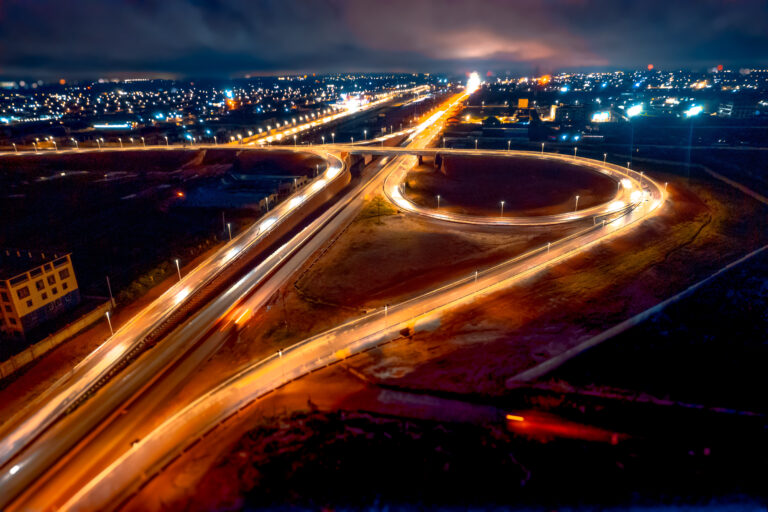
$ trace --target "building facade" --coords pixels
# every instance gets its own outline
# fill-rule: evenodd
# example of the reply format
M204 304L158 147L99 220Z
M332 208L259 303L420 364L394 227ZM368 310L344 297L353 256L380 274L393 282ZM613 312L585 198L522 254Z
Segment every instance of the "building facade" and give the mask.
M0 256L0 328L6 336L23 340L28 332L43 323L54 318L78 305L81 298L70 255L48 254L37 252L14 250L1 250Z

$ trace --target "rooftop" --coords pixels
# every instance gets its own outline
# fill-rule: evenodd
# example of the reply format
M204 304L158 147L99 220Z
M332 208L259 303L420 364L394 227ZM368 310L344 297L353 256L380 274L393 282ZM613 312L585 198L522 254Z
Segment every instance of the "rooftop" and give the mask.
M0 280L8 280L30 270L70 254L63 251L51 251L27 249L4 248L0 250Z

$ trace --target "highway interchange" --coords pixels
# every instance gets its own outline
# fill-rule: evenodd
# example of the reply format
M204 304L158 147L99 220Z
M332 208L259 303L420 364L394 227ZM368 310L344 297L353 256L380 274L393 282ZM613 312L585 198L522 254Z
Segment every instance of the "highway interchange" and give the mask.
M265 394L294 379L394 337L404 328L414 330L448 309L458 307L509 285L620 233L658 211L666 198L664 187L635 171L583 158L524 152L429 149L454 107L464 102L470 91L454 95L409 133L406 148L330 144L310 147L273 146L268 150L314 152L329 162L325 172L213 255L115 333L111 338L0 430L0 510L86 510L115 508L206 433ZM306 340L244 368L184 406L163 417L150 419L151 412L250 318L304 263L357 215L367 197L381 192L400 209L439 222L485 223L494 225L547 224L594 218L593 225L570 236L414 298L368 314ZM416 152L568 159L613 177L618 184L616 198L603 205L551 218L474 218L418 207L400 194L399 184L414 164ZM141 344L202 292L222 273L231 271L245 254L258 248L275 229L302 210L301 206L332 184L350 178L342 157L354 152L385 153L384 159L366 168L363 178L294 236L220 294L197 304L199 309L147 349ZM259 149L258 141L248 140L236 147ZM25 151L5 157L33 154Z

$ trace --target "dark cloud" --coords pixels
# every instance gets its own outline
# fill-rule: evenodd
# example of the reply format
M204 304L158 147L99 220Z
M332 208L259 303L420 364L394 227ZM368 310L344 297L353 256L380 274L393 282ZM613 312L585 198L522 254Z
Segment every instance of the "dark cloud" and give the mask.
M190 76L234 76L250 73L305 71L466 71L470 69L516 71L634 67L652 63L660 67L698 67L722 63L726 65L759 65L768 63L768 3L764 0L509 0L79 0L71 3L57 0L0 0L0 75L87 76L133 73L171 73Z

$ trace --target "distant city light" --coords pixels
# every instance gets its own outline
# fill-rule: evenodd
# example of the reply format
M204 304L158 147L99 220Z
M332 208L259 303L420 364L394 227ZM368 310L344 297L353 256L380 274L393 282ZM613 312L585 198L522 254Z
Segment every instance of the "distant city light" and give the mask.
M131 123L114 124L107 123L105 124L94 124L93 127L95 129L129 129L133 128Z
M473 93L479 88L481 83L480 78L477 72L472 72L467 80L466 91L469 95Z
M686 117L693 117L698 115L702 112L703 108L702 107L697 105L692 105L688 110L684 111Z
M628 117L633 117L639 115L643 110L643 105L641 104L637 104L628 108L626 112Z
M610 119L610 111L601 111L593 113L591 120L592 122L597 123L608 122Z

